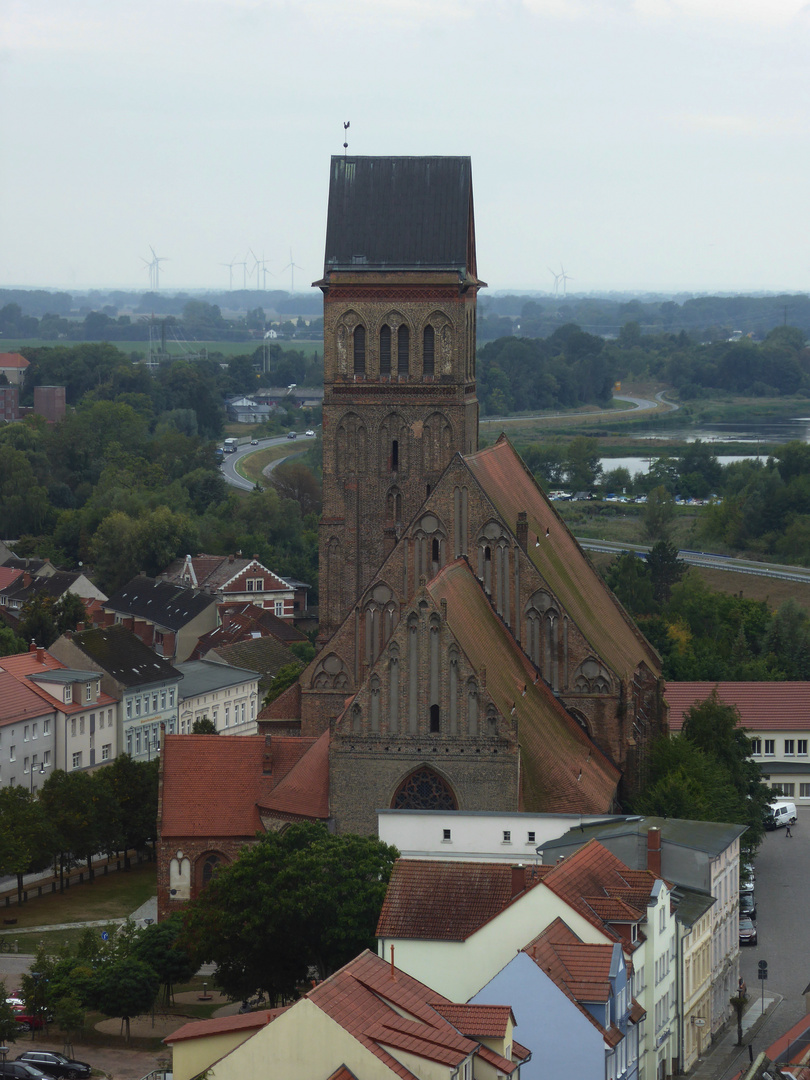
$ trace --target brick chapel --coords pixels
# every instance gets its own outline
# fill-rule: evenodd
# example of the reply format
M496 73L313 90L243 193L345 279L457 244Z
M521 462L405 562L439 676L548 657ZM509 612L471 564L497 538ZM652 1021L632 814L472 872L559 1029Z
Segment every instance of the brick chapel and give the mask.
M324 274L316 284L324 295L323 509L320 527L320 652L293 686L262 714L263 735L239 738L238 797L226 771L202 749L204 736L168 736L162 753L160 915L204 885L205 873L262 829L278 829L295 820L321 820L340 832L374 833L377 808L607 812L642 779L647 744L665 725L659 657L614 597L505 436L479 450L476 387L476 301L483 283L477 271L471 165L467 157L333 157L331 164ZM217 792L230 810L218 821Z

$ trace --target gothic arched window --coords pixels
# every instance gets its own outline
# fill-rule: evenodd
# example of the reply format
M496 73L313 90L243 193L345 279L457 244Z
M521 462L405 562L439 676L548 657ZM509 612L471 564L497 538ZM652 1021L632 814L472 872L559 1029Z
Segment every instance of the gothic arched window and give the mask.
M216 854L212 854L207 857L203 863L201 873L201 886L204 887L212 880L216 869L222 862L220 856Z
M433 376L435 364L435 335L433 327L429 325L424 329L423 336L423 375L428 376Z
M427 767L423 767L411 773L400 786L392 801L392 809L453 810L458 809L455 797L448 784L436 773Z
M390 326L386 324L381 328L380 333L379 346L380 350L379 361L379 369L381 375L391 375L391 330Z
M409 332L408 328L405 324L401 324L398 329L397 338L397 373L401 376L407 376L409 373Z
M355 328L353 336L353 350L354 374L365 374L366 368L366 336L365 329L361 324Z

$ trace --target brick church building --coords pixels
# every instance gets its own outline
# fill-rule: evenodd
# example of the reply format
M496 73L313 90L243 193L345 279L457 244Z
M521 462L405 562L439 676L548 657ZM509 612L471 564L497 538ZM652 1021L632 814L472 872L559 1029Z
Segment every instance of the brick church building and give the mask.
M666 723L660 690L660 659L602 580L506 438L479 450L475 373L477 274L471 168L469 158L332 158L324 274L316 284L324 294L323 512L320 528L320 652L293 686L264 713L265 736L239 738L229 769L195 736L167 736L162 757L159 893L161 917L180 899L195 895L212 869L262 829L279 829L292 820L321 820L340 832L373 833L378 808L609 812L642 778L647 745Z

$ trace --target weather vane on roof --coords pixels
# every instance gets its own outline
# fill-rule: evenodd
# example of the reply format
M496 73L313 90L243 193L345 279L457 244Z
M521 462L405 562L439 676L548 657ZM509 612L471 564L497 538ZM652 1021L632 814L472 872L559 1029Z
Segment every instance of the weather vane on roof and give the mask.
M344 141L343 145L344 151L344 158L346 157L346 153L348 146L347 137L346 133L350 126L350 121L343 122L344 134Z

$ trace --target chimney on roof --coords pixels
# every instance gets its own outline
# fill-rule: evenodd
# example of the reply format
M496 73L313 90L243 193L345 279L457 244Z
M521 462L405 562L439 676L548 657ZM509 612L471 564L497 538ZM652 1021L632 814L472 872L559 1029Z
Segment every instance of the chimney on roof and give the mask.
M519 511L517 520L516 531L517 542L525 554L527 550L528 538L528 528L527 515L526 511Z
M29 645L28 652L32 653L37 651L37 646L35 640L36 639L32 639Z
M234 554L230 554L228 558L229 563L233 563L235 558Z
M23 587L27 587L31 584L32 578L28 571L24 569L22 577L22 581Z
M259 557L258 554L255 554L251 557L255 560L258 561Z
M526 888L525 876L525 871L522 864L518 864L511 867L511 898L515 897Z
M36 651L37 663L44 663L44 658L45 648L37 646Z
M659 828L650 827L648 831L647 836L647 868L659 878L661 875L661 832Z

